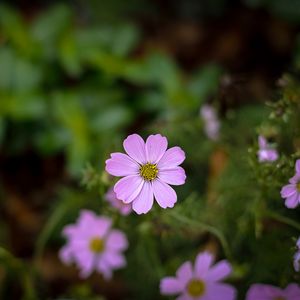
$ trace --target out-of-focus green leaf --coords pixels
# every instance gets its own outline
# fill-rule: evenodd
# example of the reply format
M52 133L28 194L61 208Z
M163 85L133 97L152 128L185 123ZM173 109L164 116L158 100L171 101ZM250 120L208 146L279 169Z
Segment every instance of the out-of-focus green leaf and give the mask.
M188 88L190 92L197 100L198 108L201 104L206 98L217 90L220 77L222 73L222 69L217 65L213 64L209 64L202 68L198 71L196 73L191 79L188 85Z
M46 111L46 107L45 102L41 95L37 94L30 94L26 94L8 95L2 95L0 101L0 115L7 116L16 121L26 119L42 119Z
M27 29L28 29L25 23L18 12L4 5L0 5L0 32L15 46L17 50L27 55L31 55L36 49Z
M42 13L35 19L31 25L30 31L33 38L42 46L44 57L49 58L53 58L56 53L57 45L61 37L69 27L71 24L72 19L72 15L71 11L69 7L63 4L59 4L50 8L49 10L46 10Z
M80 100L78 96L72 93L56 93L53 98L53 106L56 118L70 133L71 137L71 141L67 148L68 156L68 162L70 170L74 174L79 174L79 173L89 156L90 148L90 134L88 128L88 120L85 112L80 104Z
M15 92L21 92L23 93L38 88L43 78L41 66L32 63L17 56L13 50L9 48L2 48L0 51L0 66L1 64L0 73L0 89L9 90Z

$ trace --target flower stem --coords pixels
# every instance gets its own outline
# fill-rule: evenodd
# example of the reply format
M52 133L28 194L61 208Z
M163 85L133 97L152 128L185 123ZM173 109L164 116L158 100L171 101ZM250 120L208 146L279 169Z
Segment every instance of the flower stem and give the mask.
M232 261L232 255L230 250L229 245L223 233L216 228L208 224L194 220L188 218L177 213L173 211L169 213L172 217L183 224L189 225L206 231L212 234L217 237L221 244L223 248L225 254L228 259Z

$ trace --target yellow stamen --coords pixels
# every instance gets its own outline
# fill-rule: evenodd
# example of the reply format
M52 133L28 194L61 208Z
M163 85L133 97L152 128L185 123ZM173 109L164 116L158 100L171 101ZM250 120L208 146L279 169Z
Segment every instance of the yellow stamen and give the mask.
M146 163L146 164L141 166L139 170L140 174L145 180L149 181L153 180L157 177L158 169L156 165L157 164Z
M202 281L197 279L193 279L188 283L187 290L191 297L198 297L202 296L205 292L205 283Z
M101 239L97 237L98 238L93 238L90 242L89 247L92 252L97 253L101 253L104 249L104 241Z

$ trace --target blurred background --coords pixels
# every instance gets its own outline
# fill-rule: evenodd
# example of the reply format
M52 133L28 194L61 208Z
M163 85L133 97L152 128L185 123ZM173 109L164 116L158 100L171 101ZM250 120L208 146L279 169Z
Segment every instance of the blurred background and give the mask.
M276 284L286 282L291 275L290 256L279 258L279 254L291 249L290 237L296 232L278 226L288 244L280 243L277 253L268 258L253 254L275 246L272 237L257 245L253 242L264 225L255 212L262 208L255 205L245 208L245 201L251 204L256 183L247 163L248 147L255 143L259 131L282 144L287 153L299 148L294 143L283 143L284 138L278 138L281 125L264 124L270 111L264 103L275 99L287 82L284 72L298 76L300 65L300 0L139 0L7 1L0 2L0 254L0 299L7 299L142 299L160 299L158 285L162 275L171 274L184 260L193 259L199 249L208 248L220 257L225 256L220 243L206 231L182 228L159 210L142 217L134 215L123 219L103 201L103 195L112 183L104 172L104 162L111 151L122 151L122 141L128 134L136 132L146 137L150 132L168 135L169 145L180 145L187 153L185 168L188 174L186 186L178 188L179 199L178 211L188 215L193 206L193 217L222 229L225 236L233 238L231 246L237 271L233 280L241 292L241 299L250 282L261 280ZM113 217L118 227L128 231L131 246L128 251L128 269L117 272L112 281L106 283L99 274L93 274L87 281L79 280L76 268L64 266L57 257L57 252L64 242L60 233L63 225L74 222L81 208L88 208ZM215 108L222 127L220 138L213 142L205 134L199 110L206 102ZM220 212L220 202L222 210L219 221L214 219L214 211ZM278 199L278 191L272 191L268 199ZM278 279L278 270L282 271L282 279ZM246 265L254 256L251 267ZM261 271L264 264L269 271ZM274 203L275 209L282 206Z

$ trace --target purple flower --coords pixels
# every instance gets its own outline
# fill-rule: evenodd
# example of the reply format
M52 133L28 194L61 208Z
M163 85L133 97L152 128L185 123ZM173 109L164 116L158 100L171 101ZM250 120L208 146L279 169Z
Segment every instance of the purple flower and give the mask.
M68 225L63 229L63 234L67 239L67 243L59 252L60 259L66 264L70 264L74 261L80 269L80 275L83 279L87 277L95 270L102 274L106 280L112 277L112 270L124 267L126 265L126 261L122 253L128 246L128 242L124 233L118 230L111 229L111 221L109 218L95 215L92 211L82 210L76 224Z
M294 256L294 268L296 272L299 272L300 270L300 236L296 244L297 250Z
M111 206L115 208L119 211L121 215L125 216L130 214L132 210L132 206L131 204L127 204L117 198L113 188L110 188L107 193L106 192L105 198L111 205Z
M277 287L271 285L261 284L253 284L250 288L247 293L246 300L299 300L300 298L300 289L298 285L294 283L290 283L285 289L281 289Z
M289 179L289 183L291 183L282 187L281 192L281 197L286 199L285 202L286 207L290 208L294 208L298 206L300 202L300 160L299 158L296 162L295 167L296 172L294 176L293 177Z
M209 105L205 104L207 105L203 105L200 112L202 118L204 122L204 129L207 136L212 140L216 141L219 137L220 123L218 119L215 111L213 107Z
M123 145L127 155L122 153L112 153L110 159L106 160L106 171L113 176L125 176L115 184L114 188L117 198L121 200L125 203L132 203L132 207L135 212L139 214L146 213L152 208L154 197L158 203L162 208L173 207L177 200L176 192L168 185L181 185L185 183L186 176L183 168L178 166L185 160L185 152L179 147L173 147L167 150L168 143L166 138L158 134L149 136L145 142L138 134L132 134L125 139Z
M232 270L230 264L225 260L219 262L213 266L213 257L209 252L204 252L197 255L194 269L190 261L186 262L176 271L176 277L166 277L161 280L160 285L160 292L164 295L180 295L176 300L234 300L236 297L236 289L230 285L219 282L229 276Z
M277 160L278 158L278 153L276 149L272 149L265 138L266 137L264 137L260 135L258 139L258 141L259 149L257 153L259 161L260 162L272 162Z

